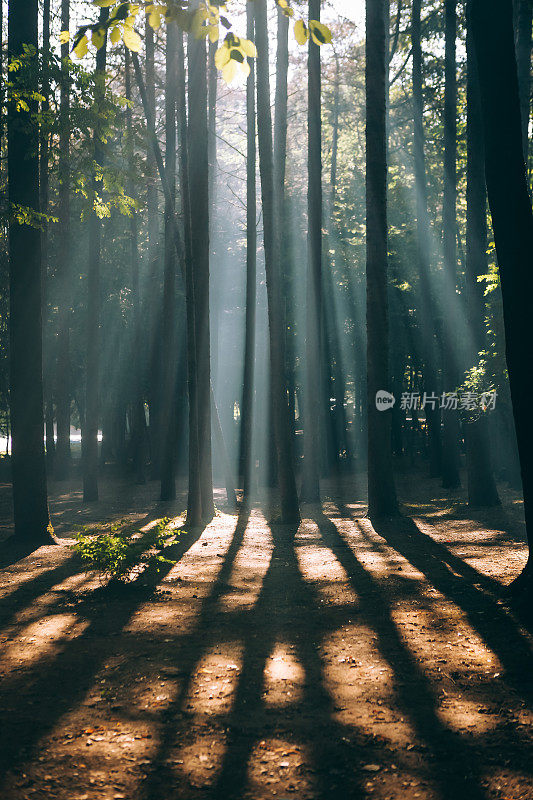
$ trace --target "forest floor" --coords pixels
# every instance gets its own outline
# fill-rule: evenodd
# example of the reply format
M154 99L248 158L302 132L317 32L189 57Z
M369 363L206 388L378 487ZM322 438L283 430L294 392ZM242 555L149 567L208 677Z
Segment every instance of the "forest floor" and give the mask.
M399 480L399 495L409 499L404 519L373 526L365 517L362 477L345 482L343 495L356 501L341 503L332 488L322 507L304 506L304 520L297 530L269 523L260 508L239 515L230 512L217 492L218 516L201 532L183 533L172 553L177 562L156 576L149 571L121 591L105 585L92 573L87 574L67 545L82 526L116 521L139 526L183 513L183 504L156 504L157 484L134 488L115 477L104 484L100 504L83 506L78 484L51 486L51 510L55 527L66 546L47 547L28 555L0 552L0 796L4 800L183 800L375 798L438 800L517 800L533 798L533 681L532 636L525 621L503 600L502 589L520 570L526 559L521 505L517 494L506 490L503 508L475 513L466 508L462 491L450 502L438 484L418 474ZM9 489L0 487L1 536L9 531Z

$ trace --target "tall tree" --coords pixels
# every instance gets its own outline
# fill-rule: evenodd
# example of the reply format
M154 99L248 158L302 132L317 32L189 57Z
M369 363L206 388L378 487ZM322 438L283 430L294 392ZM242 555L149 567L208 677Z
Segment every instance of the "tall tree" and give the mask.
M68 41L61 45L61 65L59 121L60 125L58 162L59 182L58 214L60 243L57 254L58 298L59 309L56 345L56 369L55 392L57 428L57 442L55 464L55 476L57 480L63 480L67 478L70 466L71 453L70 448L71 371L70 366L71 288L69 269L71 249L70 215L71 211L70 172L70 72L69 46ZM70 26L70 0L61 0L61 31L68 31Z
M522 136L524 159L527 165L529 145L529 127L531 108L531 62L533 15L533 0L515 0L516 14L516 54L518 73L522 129Z
M162 335L162 383L163 387L158 439L161 452L161 500L172 500L176 497L175 476L177 433L177 423L175 403L176 385L176 367L178 359L176 329L176 252L174 241L176 174L176 101L177 79L177 25L169 20L167 27L165 97L165 167L166 181L170 194L165 203L164 262L163 306L161 331Z
M189 413L188 422L189 455L188 460L188 476L187 523L192 526L200 526L202 519L202 503L198 424L198 397L195 301L194 271L193 267L189 172L189 153L187 135L187 110L183 32L178 31L178 51L177 112L179 139L180 187L183 205L184 231L186 311L187 337L187 362Z
M100 364L100 332L101 250L102 223L94 208L90 216L89 229L89 255L87 284L86 371L85 416L82 434L83 484L84 502L98 501L98 440L99 418ZM105 95L105 76L107 57L107 35L105 27L109 14L109 8L101 8L99 18L103 28L104 42L96 54L95 87L95 104L97 109L103 102ZM99 122L95 120L94 141L94 159L96 171L104 166L105 155L103 138ZM99 185L95 171L92 190L95 204Z
M267 0L256 0L257 88L257 112L259 163L260 168L266 276L268 303L269 335L272 384L273 423L277 460L282 520L287 523L299 522L300 516L293 462L285 368L285 344L281 306L279 254L277 250L277 236L275 228L272 122L270 104L269 56L267 6Z
M41 227L41 255L44 293L43 298L43 308L46 309L49 280L48 268L49 238L48 216L49 212L49 161L50 141L49 124L48 120L50 109L50 0L43 0L42 13L41 83L41 94L43 98L41 102L41 120L39 166L40 209L43 216ZM44 373L45 429L47 468L49 473L53 473L55 458L54 413L52 371L47 368Z
M206 45L204 39L198 40L191 36L188 45L189 80L188 91L189 118L188 123L190 210L192 258L194 273L194 292L197 369L198 438L202 508L203 521L210 521L214 515L211 444L210 336L209 299L210 248L209 243L209 184Z
M10 297L10 399L12 450L12 470L15 535L35 546L53 542L48 511L43 431L41 238L34 216L39 213L39 136L36 101L32 97L34 86L30 84L38 69L38 0L21 0L10 4L8 20L8 60L21 59L22 67L13 73L8 89L8 166L9 200L12 209L25 212L12 215L9 231ZM25 94L27 107L17 101L18 92Z
M150 335L148 339L148 350L146 354L147 366L150 375L149 386L149 421L151 472L153 478L158 478L160 455L158 443L159 417L159 408L161 377L159 371L160 342L161 304L160 247L157 178L157 170L153 148L148 146L146 167L147 173L146 197L148 248L148 265L149 283L146 300L147 308L147 316L150 322ZM154 31L149 22L149 15L146 15L145 36L145 52L146 98L154 131L148 131L151 137L155 132L155 109L156 101L155 78L155 52Z
M133 323L132 352L134 368L132 402L132 429L133 461L135 480L140 485L146 482L145 468L146 454L146 426L143 391L142 330L142 322L140 301L138 238L138 219L137 214L134 210L129 219L130 227L130 252ZM133 197L135 192L134 181L135 164L134 159L134 137L131 104L132 95L131 84L131 67L129 50L125 47L125 84L126 98L130 103L126 108L126 123L128 170L128 190L129 196Z
M323 423L321 416L322 382L321 359L322 340L321 331L322 305L322 168L321 145L321 69L320 48L310 36L308 54L308 251L307 274L306 337L306 386L304 432L304 453L302 498L309 502L320 502L320 446ZM309 0L309 19L320 21L320 0Z
M529 361L531 350L530 299L533 292L533 273L530 266L533 249L533 216L523 156L519 87L514 49L511 0L470 0L469 10L472 35L477 61L484 135L486 181L500 275L503 304L507 363L522 475L526 527L530 549L530 556L524 571L514 584L516 589L526 586L531 594L533 587L533 562L531 545L533 533L533 423L530 400L533 395L533 371L524 367ZM494 52L498 52L498 60L494 59Z
M253 471L252 450L255 359L257 278L257 200L256 177L256 120L255 97L255 59L251 59L246 91L247 145L247 159L246 163L247 177L246 221L246 294L245 343L241 423L240 457L243 481L243 498L245 502L249 501L252 493ZM246 7L247 19L247 39L254 40L254 5L249 2Z
M368 501L370 518L396 515L398 509L393 474L391 444L391 410L379 411L376 405L376 394L389 389L389 331L387 281L388 259L387 192L387 129L386 118L388 83L387 55L388 4L386 0L366 0L366 59L365 74L366 96L366 202L367 356L368 450Z
M412 9L411 39L413 64L412 71L414 139L413 137L416 204L417 241L417 270L419 282L419 312L424 364L424 387L428 394L437 393L437 356L434 321L435 317L430 275L431 255L431 237L428 210L424 126L422 31L421 30L421 0L413 0ZM440 473L441 461L440 410L429 404L425 407L429 439L430 471L431 475L436 476Z
M471 338L466 356L466 366L469 370L478 363L478 355L486 346L484 287L479 278L488 273L487 242L487 210L482 121L477 70L470 26L467 29L467 179L466 200L467 206L466 231L465 285L466 307ZM492 468L489 423L485 415L481 415L464 426L467 458L467 481L468 501L471 506L496 506L500 502Z
M443 215L444 306L442 323L443 333L443 362L444 392L455 391L460 382L459 347L460 324L458 300L456 292L457 274L457 75L456 48L457 26L457 0L444 0L445 32L445 85L444 108L444 170ZM442 467L443 486L452 489L460 487L459 418L458 410L446 409L443 414Z

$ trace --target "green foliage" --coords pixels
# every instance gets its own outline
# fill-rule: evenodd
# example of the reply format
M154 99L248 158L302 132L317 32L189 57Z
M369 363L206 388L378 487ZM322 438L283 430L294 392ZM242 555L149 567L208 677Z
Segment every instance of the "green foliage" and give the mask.
M128 530L122 527L122 522L117 523L104 532L95 534L85 529L76 535L76 544L71 547L81 559L88 571L95 570L104 577L123 582L129 582L143 569L149 566L158 570L165 564L175 564L176 562L161 554L162 550L175 542L180 533L170 527L168 518L163 518L154 526L145 531Z

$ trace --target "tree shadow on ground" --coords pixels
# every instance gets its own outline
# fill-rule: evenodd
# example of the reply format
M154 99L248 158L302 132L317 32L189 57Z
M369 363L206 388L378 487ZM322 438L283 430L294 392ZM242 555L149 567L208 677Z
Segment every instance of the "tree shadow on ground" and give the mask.
M438 698L434 687L403 640L394 621L386 592L357 558L351 548L332 521L324 515L316 515L315 520L322 534L324 543L333 553L345 571L352 587L358 596L359 602L358 610L362 620L377 632L377 648L394 673L394 699L397 706L409 720L417 736L428 750L432 768L431 779L438 785L439 795L444 800L453 800L458 797L481 798L486 797L476 759L468 742L444 724L440 715Z
M137 610L174 565L170 563L161 565L158 570L149 568L138 576L129 589L118 594L112 585L103 586L96 592L90 592L75 608L76 625L82 626L82 632L73 639L64 640L26 667L13 671L3 679L0 691L0 707L2 711L2 724L0 728L0 775L13 770L30 758L39 741L54 728L60 718L81 703L93 685L96 673L116 651L116 640ZM171 558L177 562L201 536L203 529L196 529L183 534L171 550ZM46 610L49 615L64 613L63 604L59 600ZM79 572L79 562L70 558L66 570L75 564ZM51 582L51 575L45 574L47 585ZM33 591L41 587L38 579Z
M395 520L383 519L372 523L375 532L425 576L435 588L455 603L465 614L471 626L482 638L486 644L500 660L506 674L506 679L529 703L533 703L533 656L530 640L524 628L528 620L516 617L498 597L502 592L501 584L481 574L453 554L420 529L412 519L405 517Z
M248 796L250 763L256 747L266 738L274 738L309 747L317 796L322 799L361 795L365 775L358 767L363 749L366 760L373 758L372 737L368 736L351 749L353 731L335 720L334 702L325 685L321 645L324 637L342 626L353 612L352 605L334 609L332 613L320 606L312 587L304 579L299 568L294 541L297 528L271 524L273 549L256 603L250 610L238 612L217 608L246 529L246 519L241 518L219 575L201 610L198 623L178 648L176 658L179 665L186 665L182 684L167 715L159 746L152 762L149 780L144 783L143 799L160 800L163 792L169 796L183 797L178 786L176 795L168 793L177 779L167 758L180 739L180 719L195 669L201 661L202 653L214 645L223 645L231 641L242 641L242 666L229 714L213 715L209 724L222 726L226 734L224 753L216 782L208 791L210 797L223 800ZM267 702L265 676L268 661L278 644L290 647L303 672L302 698L278 706Z
M72 554L62 560L61 564L45 570L34 577L24 582L13 591L0 598L0 630L5 630L16 615L29 606L36 600L50 591L65 580L83 572L84 568L80 559ZM123 533L131 533L154 522L162 516L156 511L148 513L142 520L129 522L120 527ZM8 566L12 566L16 563L19 569L24 569L23 559L30 555L34 556L36 560L40 560L39 551L31 548L26 552L24 547L18 547L19 557ZM65 549L65 545L59 544L48 552L58 553ZM0 568L6 569L7 565L0 564ZM47 557L43 556L42 561L46 561Z

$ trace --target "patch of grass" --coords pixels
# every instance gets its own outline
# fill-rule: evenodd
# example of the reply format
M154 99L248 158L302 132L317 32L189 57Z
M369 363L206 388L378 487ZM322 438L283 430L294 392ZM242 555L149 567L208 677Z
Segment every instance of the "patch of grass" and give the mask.
M76 544L71 547L81 559L88 571L94 570L104 577L125 583L129 582L143 569L150 567L160 570L166 563L172 565L177 563L160 552L176 541L181 532L169 527L169 518L163 518L155 525L145 531L121 529L117 523L100 533L88 533L86 529L76 535Z

